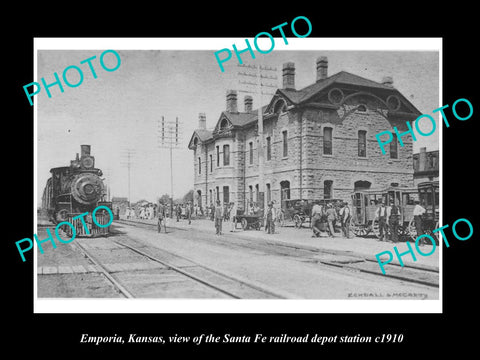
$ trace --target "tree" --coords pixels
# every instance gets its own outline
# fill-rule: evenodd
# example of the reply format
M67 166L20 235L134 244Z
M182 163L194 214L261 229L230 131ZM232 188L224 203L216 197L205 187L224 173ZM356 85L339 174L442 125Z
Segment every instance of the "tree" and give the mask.
M193 195L194 191L193 190L189 190L183 197L183 202L185 203L189 201L193 203Z
M158 197L158 202L163 203L165 205L170 204L171 200L171 197L167 194L162 195L159 199Z

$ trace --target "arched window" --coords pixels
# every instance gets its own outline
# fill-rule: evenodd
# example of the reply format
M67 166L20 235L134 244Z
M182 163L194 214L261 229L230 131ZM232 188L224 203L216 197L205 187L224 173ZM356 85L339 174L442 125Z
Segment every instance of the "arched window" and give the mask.
M279 99L275 104L274 109L274 113L279 114L286 111L286 108L287 106L284 100L283 99Z
M224 130L224 129L228 128L229 124L228 120L227 119L223 119L220 124L220 130Z
M371 185L371 182L364 180L359 180L354 183L354 190L355 192L361 190L370 189Z
M333 185L333 181L331 180L325 180L324 183L324 199L331 199L333 196L332 190Z
M280 190L281 206L283 206L283 200L284 200L290 199L290 182L286 180L280 182Z

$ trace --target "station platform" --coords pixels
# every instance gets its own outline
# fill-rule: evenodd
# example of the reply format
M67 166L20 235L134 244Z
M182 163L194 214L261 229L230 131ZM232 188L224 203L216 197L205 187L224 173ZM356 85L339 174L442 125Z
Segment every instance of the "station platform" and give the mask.
M352 233L350 238L346 238L341 234L337 232L333 238L324 233L321 237L312 237L312 231L306 223L302 228L298 229L292 226L275 226L275 234L267 234L264 229L258 230L251 229L243 230L238 222L235 231L230 232L231 226L230 222L222 222L222 236L228 241L229 237L252 239L257 239L281 246L317 251L330 252L334 254L360 256L366 259L377 261L375 255L385 251L390 251L393 255L392 263L399 264L394 249L395 245L400 255L408 250L408 246L404 241L396 243L388 241L379 241L374 235L367 237L356 237ZM401 258L405 266L429 270L439 271L442 247L438 245L432 255L423 256L417 252L414 242L409 241L417 260L414 261L411 254L406 254ZM193 230L211 234L216 237L214 222L208 219L192 219L189 225L188 220L182 219L177 222L176 219L167 219L167 232L169 228L187 230ZM135 222L151 224L157 224L157 219L129 219ZM430 254L434 246L429 244L420 246L421 253ZM380 258L383 260L388 258L387 253ZM126 220L122 216L121 220Z

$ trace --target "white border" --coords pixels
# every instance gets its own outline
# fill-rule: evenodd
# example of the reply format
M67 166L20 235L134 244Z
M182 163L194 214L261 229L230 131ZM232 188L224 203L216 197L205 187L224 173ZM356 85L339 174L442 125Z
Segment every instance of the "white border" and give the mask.
M439 269L440 279L438 300L388 300L264 300L229 300L211 299L205 300L185 299L55 299L37 298L37 252L35 243L34 250L34 313L441 313L443 301L443 251L443 247L439 245ZM34 38L34 81L37 81L37 50L78 50L83 49L94 50L98 49L133 50L211 50L216 51L234 44L245 44L245 38L71 38ZM443 54L442 38L289 38L287 46L280 38L275 38L276 50L339 50L364 51L368 50L393 51L439 51L439 105L443 104L442 83ZM36 98L34 108L34 228L37 232L37 110L38 98ZM440 179L442 179L443 167L442 121L439 116ZM440 191L440 215L443 215L443 199ZM441 217L439 226L443 225Z

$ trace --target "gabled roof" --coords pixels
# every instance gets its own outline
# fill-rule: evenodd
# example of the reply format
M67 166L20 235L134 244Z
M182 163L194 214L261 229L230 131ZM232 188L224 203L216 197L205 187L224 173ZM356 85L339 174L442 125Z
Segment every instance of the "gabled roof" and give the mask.
M341 71L325 79L319 81L299 90L287 89L277 89L296 105L307 100L311 97L334 83L352 85L389 90L391 91L397 89L356 75L355 75L345 71Z
M204 142L212 138L212 131L204 129L196 129L194 132L198 137L200 141Z
M193 140L196 136L201 142L205 142L211 139L213 139L212 131L204 129L195 129L193 133L189 142L188 148L192 148L193 144Z
M258 108L249 112L233 112L223 111L220 116L219 121L225 116L230 122L234 127L242 127L249 124L257 121L258 117ZM264 105L262 108L262 113L264 114L266 109L268 105ZM218 121L217 124L218 127Z
M337 73L298 90L292 89L283 89L279 88L276 92L277 96L272 97L270 103L262 107L262 113L265 114L267 109L271 107L277 100L279 96L286 98L294 105L302 104L307 101L320 92L335 84L348 85L388 91L394 93L400 97L403 101L414 113L422 114L417 108L394 87L382 84L345 71L341 71ZM189 145L190 148L195 135L197 135L200 141L204 142L213 139L213 135L219 128L220 122L225 118L229 121L234 128L243 127L257 122L258 118L258 108L249 112L236 112L222 111L220 115L214 130L212 131L197 129L192 136Z
M396 88L355 75L345 71L341 71L327 78L314 83L300 90L288 89L278 89L277 93L289 100L292 104L297 105L307 101L320 92L334 84L349 85L371 89L377 89L394 93L398 96L413 113L420 114L422 113Z

